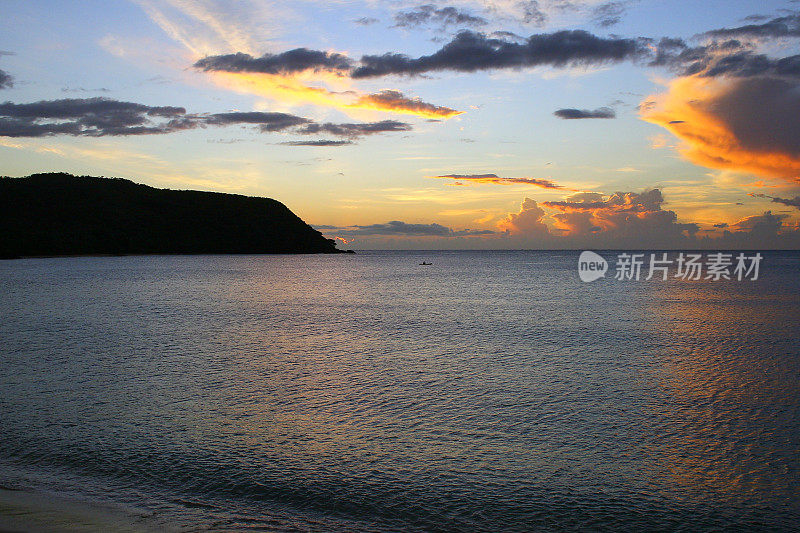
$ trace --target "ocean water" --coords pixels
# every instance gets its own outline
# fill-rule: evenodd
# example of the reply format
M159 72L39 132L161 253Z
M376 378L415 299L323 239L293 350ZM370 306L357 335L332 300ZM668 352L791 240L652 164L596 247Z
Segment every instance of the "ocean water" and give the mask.
M142 529L189 531L349 531L714 530L797 530L800 516L800 252L766 252L758 281L579 281L576 252L363 252L336 256L182 256L31 259L0 262L0 486L123 508Z

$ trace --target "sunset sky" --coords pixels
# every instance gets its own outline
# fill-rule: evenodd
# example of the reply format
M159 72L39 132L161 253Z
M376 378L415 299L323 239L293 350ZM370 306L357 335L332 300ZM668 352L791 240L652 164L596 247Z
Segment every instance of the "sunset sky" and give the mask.
M153 0L53 1L3 0L0 21L0 156L0 175L17 176L53 171L121 177L159 187L227 192L276 198L326 235L343 239L353 248L451 248L800 247L800 4L788 1L512 0L385 1Z

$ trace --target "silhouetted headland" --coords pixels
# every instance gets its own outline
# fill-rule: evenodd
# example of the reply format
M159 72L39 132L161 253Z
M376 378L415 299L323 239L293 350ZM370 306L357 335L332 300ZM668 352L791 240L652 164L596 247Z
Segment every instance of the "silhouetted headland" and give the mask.
M46 173L20 178L0 177L0 258L35 256L153 254L253 254L338 253L335 243L304 222L281 203L273 199L211 192L158 189L124 179L78 176L62 173Z

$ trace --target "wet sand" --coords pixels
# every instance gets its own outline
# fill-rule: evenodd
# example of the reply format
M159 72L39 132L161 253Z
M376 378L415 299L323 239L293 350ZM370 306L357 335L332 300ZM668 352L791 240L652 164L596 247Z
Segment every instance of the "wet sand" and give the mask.
M110 531L132 533L162 531L162 529L155 529L143 523L149 517L145 514L136 514L117 509L43 493L35 493L22 490L10 490L6 488L0 488L0 533L22 532L31 533L59 533L66 532L75 533L106 532Z

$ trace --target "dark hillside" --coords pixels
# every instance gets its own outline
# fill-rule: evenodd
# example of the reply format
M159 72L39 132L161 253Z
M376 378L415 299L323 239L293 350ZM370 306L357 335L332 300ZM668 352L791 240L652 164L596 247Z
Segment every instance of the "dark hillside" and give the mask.
M220 193L158 189L126 180L49 173L20 178L0 178L0 257L100 254L230 254L301 253L336 253L335 244L305 223L281 203L273 199Z

